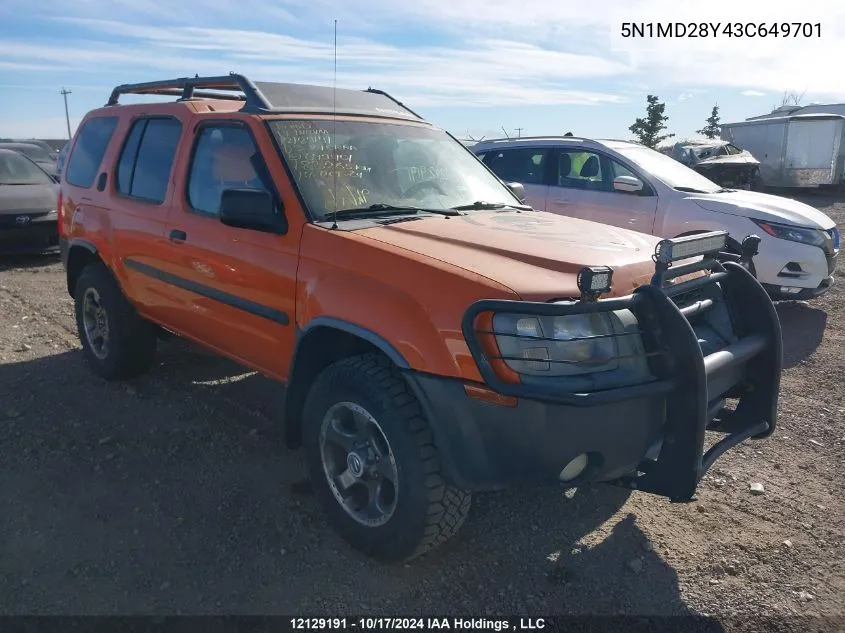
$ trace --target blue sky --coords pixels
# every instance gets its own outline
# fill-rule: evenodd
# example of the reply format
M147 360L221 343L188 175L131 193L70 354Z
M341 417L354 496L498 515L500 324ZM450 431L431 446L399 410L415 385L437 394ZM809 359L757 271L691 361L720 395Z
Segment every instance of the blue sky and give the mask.
M680 137L692 137L718 102L724 122L768 112L787 90L804 94L803 103L845 101L845 85L839 75L845 51L845 3L828 0L745 0L742 4L725 0L691 3L666 0L605 0L601 3L561 0L527 3L515 0L414 0L398 3L386 0L195 0L191 3L161 0L5 0L0 3L0 136L63 137L66 133L61 87L68 87L72 128L87 110L102 105L115 84L190 75L241 72L255 79L331 84L333 20L338 19L338 86L385 89L434 122L459 136L502 136L502 126L512 135L558 134L570 131L583 136L629 138L628 125L644 113L646 94L654 93L667 103L670 130ZM734 39L621 40L621 21L762 22L766 23L797 20L821 23L821 37Z

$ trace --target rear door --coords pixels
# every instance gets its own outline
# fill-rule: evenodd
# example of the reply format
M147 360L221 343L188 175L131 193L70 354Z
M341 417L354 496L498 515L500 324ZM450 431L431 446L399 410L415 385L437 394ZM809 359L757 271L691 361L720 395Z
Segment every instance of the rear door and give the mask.
M546 210L546 202L549 190L549 178L551 174L549 164L550 148L513 147L515 148L494 148L486 152L482 161L502 180L506 183L517 182L523 184L526 194L526 203L537 210Z
M157 321L168 323L173 310L173 298L169 287L159 279L145 274L139 270L139 266L159 267L166 256L165 251L168 245L164 234L173 194L173 168L188 118L187 113L171 116L154 116L141 114L130 119L124 128L120 149L110 175L112 239L120 259L120 272L125 289L142 314Z
M657 207L657 196L642 174L605 153L579 148L558 148L555 158L557 178L554 186L550 187L546 211L629 229L650 234L653 230ZM614 190L613 181L620 176L629 176L641 180L644 186L640 192L631 193Z

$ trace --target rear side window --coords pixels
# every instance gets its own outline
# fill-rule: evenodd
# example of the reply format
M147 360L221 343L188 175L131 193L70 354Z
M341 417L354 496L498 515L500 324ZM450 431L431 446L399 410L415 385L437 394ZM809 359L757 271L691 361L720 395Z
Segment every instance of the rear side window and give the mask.
M98 117L87 120L80 130L65 172L66 181L71 185L84 188L90 188L93 184L107 147L111 139L117 124L117 117Z
M505 182L518 182L522 184L544 184L547 163L548 149L519 148L489 152L484 161L497 176Z
M118 162L117 175L117 190L121 194L161 205L165 198L176 153L182 130L181 122L173 118L148 118L135 121L125 142Z

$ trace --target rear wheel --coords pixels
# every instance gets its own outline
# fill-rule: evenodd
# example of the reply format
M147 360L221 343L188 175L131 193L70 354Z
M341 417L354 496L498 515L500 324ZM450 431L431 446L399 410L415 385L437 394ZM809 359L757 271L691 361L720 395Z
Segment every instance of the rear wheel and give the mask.
M107 268L101 263L87 265L80 275L75 285L74 297L77 326L84 353L93 371L107 380L117 380L129 378L142 373L149 368L154 358L156 347L155 328L139 316L133 307L124 296L119 286Z
M447 540L456 533L464 522L470 506L470 494L451 485L444 478L433 437L416 399L390 361L376 354L368 354L343 360L331 365L318 376L307 397L303 413L303 437L309 471L317 494L326 511L330 524L356 549L385 562L397 562L419 556Z

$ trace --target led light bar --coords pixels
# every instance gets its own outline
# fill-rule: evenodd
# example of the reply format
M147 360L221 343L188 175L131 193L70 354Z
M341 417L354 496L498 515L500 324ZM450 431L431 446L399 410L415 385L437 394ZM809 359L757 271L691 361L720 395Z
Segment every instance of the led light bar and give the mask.
M608 292L612 286L612 268L605 266L597 266L595 267L585 267L580 270L577 277L577 286L582 295L582 298L596 297L601 294Z
M711 232L676 238L662 240L657 245L655 251L655 260L662 264L668 264L681 260L709 254L715 254L725 249L728 235L728 231L715 231Z

